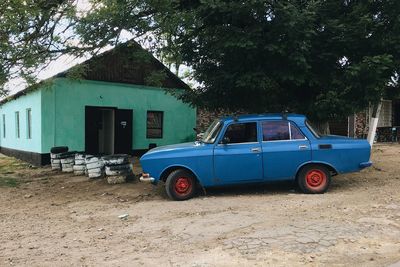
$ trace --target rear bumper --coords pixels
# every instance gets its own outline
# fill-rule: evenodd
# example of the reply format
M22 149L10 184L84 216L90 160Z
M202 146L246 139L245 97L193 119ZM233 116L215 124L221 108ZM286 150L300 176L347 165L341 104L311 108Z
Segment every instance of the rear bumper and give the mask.
M362 169L372 166L372 161L367 161L369 162L364 162L359 164L359 167Z

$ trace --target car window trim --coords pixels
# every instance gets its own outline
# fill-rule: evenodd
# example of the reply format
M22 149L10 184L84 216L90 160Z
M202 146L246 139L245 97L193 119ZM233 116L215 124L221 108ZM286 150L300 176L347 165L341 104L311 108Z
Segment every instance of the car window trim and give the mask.
M238 145L253 144L258 144L259 146L260 142L256 141L258 142L247 142L235 143L231 143L225 144L219 143L216 145L221 146L227 146Z
M308 139L306 138L302 139L292 139L288 140L290 139L282 140L276 140L262 141L262 143L277 142L286 142L301 141L308 141Z

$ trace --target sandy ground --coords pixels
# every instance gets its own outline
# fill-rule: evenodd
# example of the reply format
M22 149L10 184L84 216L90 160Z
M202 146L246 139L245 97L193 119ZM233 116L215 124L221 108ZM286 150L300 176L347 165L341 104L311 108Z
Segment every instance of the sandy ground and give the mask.
M26 164L8 157L0 156L0 266L165 266L301 266L388 266L400 261L400 145L377 145L373 152L374 167L358 173L334 177L331 190L323 195L307 195L296 193L290 186L285 184L208 190L207 194L188 201L176 202L168 200L162 188L135 182L119 185L107 185L104 180L92 180L82 177L54 172L47 168L32 169ZM123 214L130 214L126 221L117 217Z

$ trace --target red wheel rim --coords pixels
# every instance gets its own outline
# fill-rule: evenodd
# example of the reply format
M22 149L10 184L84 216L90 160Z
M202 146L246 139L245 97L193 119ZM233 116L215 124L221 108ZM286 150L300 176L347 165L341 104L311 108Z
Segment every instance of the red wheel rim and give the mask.
M184 196L191 192L192 186L192 184L191 179L190 179L186 177L181 177L177 179L175 183L175 187L174 188L176 193L181 196Z
M318 169L313 169L309 171L308 171L306 175L306 180L307 186L308 186L313 189L318 189L326 184L327 180L326 174L322 171Z

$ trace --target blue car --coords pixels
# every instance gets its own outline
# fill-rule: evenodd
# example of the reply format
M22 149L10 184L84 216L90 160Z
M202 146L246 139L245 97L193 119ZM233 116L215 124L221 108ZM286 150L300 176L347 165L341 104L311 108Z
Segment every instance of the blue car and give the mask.
M194 196L197 189L218 186L251 183L259 183L277 181L295 181L302 193L319 194L327 191L333 175L359 171L372 165L370 158L371 148L367 140L330 135L320 135L310 124L305 116L296 114L265 114L263 115L246 115L235 117L229 117L215 120L204 134L201 141L165 146L152 149L142 156L140 160L143 170L141 181L156 184L161 181L165 183L166 192L171 199L178 200L185 200Z

